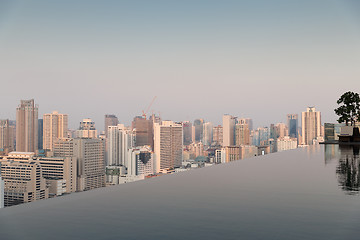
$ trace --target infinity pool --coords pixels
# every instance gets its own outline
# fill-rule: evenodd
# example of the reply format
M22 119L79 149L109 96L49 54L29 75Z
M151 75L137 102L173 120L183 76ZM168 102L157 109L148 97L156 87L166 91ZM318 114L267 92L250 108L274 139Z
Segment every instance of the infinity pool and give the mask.
M320 145L277 153L180 173L81 193L77 193L57 198L20 205L0 210L0 239L52 239L185 239L341 239L360 239L360 232L359 159L359 148L349 147L340 147L336 145Z

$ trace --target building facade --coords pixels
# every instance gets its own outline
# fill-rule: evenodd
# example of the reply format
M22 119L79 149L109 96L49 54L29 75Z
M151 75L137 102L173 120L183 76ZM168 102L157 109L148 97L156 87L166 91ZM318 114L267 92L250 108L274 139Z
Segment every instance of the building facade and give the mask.
M52 150L53 148L54 141L59 138L65 138L67 137L68 127L68 115L66 114L61 114L55 111L51 113L43 115L43 149Z
M12 151L14 151L15 139L15 134L16 134L15 130L15 126L11 125L9 120L0 120L0 152L1 152L5 155Z
M232 146L235 144L235 130L236 118L230 115L223 115L223 143L222 145L223 147Z
M159 173L161 171L166 171L172 169L176 167L180 167L182 163L183 143L183 133L182 124L169 121L162 121L162 123L156 123L154 126L154 139L155 167L155 173Z
M292 138L298 138L298 114L287 114L287 124L289 135Z
M135 147L135 131L128 129L122 124L118 124L117 126L108 126L107 153L107 157L106 166L127 166L128 160L128 149Z
M34 99L29 100L22 100L16 111L16 151L21 152L35 152L38 148L38 106L34 104Z
M105 117L105 125L104 129L106 138L108 137L108 131L107 133L108 126L117 126L119 124L118 119L115 115L111 114L106 114Z
M315 140L320 137L321 137L321 113L318 111L316 111L315 107L308 107L306 112L302 112L302 144L305 145L312 145L314 141Z
M80 126L78 130L76 130L76 138L97 138L97 131L95 127L95 123L89 118L88 119L84 119L82 120L84 121L80 122Z

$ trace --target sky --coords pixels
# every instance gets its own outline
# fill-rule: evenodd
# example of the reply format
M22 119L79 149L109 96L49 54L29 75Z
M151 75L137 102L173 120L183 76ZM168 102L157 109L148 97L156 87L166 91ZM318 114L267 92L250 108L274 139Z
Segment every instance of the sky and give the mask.
M69 127L75 129L83 118L92 118L100 131L104 129L104 114L115 114L121 123L130 124L134 116L139 115L147 108L153 98L157 96L149 112L160 114L163 119L181 121L202 118L215 124L222 124L222 114L253 118L255 126L267 126L272 123L285 122L287 113L301 113L308 106L315 106L322 114L322 122L335 122L336 118L333 109L337 107L336 100L346 91L359 92L360 58L360 3L356 1L309 0L289 1L234 1L190 0L174 1L170 0L88 1L15 1L0 0L0 119L15 119L17 107L21 99L34 99L39 106L39 117L55 110L69 115Z

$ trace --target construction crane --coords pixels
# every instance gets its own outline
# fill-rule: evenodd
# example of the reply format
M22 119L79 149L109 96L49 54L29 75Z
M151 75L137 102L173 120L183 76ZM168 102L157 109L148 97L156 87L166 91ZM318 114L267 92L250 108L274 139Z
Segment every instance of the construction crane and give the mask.
M146 120L147 118L147 114L151 107L157 97L158 96L154 96L154 97L149 105L146 110L142 110L142 115Z

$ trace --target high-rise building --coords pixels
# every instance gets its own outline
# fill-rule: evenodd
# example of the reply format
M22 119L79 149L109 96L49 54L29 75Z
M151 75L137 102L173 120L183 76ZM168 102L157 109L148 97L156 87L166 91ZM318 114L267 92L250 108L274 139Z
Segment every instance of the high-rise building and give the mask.
M73 139L59 139L55 141L53 150L55 157L72 157L76 158L77 162L77 180L76 178L77 188L76 186L77 191L85 191L105 186L105 170L104 147L104 141L100 139L88 138L77 138Z
M14 150L15 136L15 126L13 126L11 125L9 120L0 120L0 153L1 151L5 155ZM1 156L1 152L0 154Z
M21 104L17 107L16 116L16 151L21 152L35 152L38 148L38 106L34 104L34 99L29 100L21 100Z
M154 144L153 135L154 137L153 128L153 120L151 119L147 119L141 116L136 116L133 121L132 124L132 129L133 131L134 129L136 138L135 142L136 146L141 146L148 145L152 147L153 149Z
M106 166L127 166L128 162L128 149L135 147L135 134L133 130L127 129L123 124L119 124L116 126L108 126L108 136L107 153L108 151L107 157L107 161Z
M315 107L308 107L306 112L302 112L302 144L305 145L312 145L315 139L316 142L317 138L321 137L321 113L318 111L316 111Z
M289 135L292 138L298 138L298 114L287 114L287 124Z
M105 128L104 128L106 139L108 136L108 131L107 133L108 127L109 126L117 126L119 122L118 123L118 118L114 115L110 114L106 114L105 117Z
M250 118L237 118L237 123L242 124L247 124L249 128L250 132L251 131L253 130L253 120Z
M250 132L248 124L244 123L237 123L235 126L235 145L239 146L240 145L250 145Z
M155 172L166 171L174 168L175 167L180 167L182 163L183 143L183 133L182 124L169 121L162 121L162 123L156 123L154 126L154 138L155 168Z
M68 115L66 114L61 114L55 111L49 114L44 114L43 119L43 148L48 150L52 150L53 148L53 143L59 138L65 138L67 137L68 127Z
M43 119L38 119L38 149L43 149Z
M192 127L193 127L191 122L187 121L183 121L185 122L182 122L183 128L183 141L184 145L190 145L192 142Z
M195 129L195 142L198 142L202 140L203 132L203 128L204 120L202 119L195 119L194 121L194 125L193 125Z
M1 170L0 172L0 208L4 208L4 182L1 176Z
M95 127L95 123L89 118L88 119L84 119L82 120L84 121L80 122L80 126L78 130L76 132L76 137L79 138L97 138L97 131Z
M286 125L287 124L281 123L277 123L275 126L277 134L277 138L282 138L286 136L288 136L288 129Z
M127 175L130 176L138 176L142 175L145 176L150 175L154 173L154 159L152 149L148 146L144 146L140 147L134 148L128 150L128 160L129 158L127 169Z
M40 164L35 161L30 160L18 161L8 160L5 158L1 161L1 175L4 182L4 203L5 207L11 206L23 203L31 202L42 199L45 199L49 197L48 189L46 186L45 178L43 178ZM25 159L28 159L35 155L32 153L23 153L15 152L13 153Z
M236 118L230 115L223 115L223 147L229 146L233 146L235 143L234 138L235 140L235 130Z
M213 127L213 142L214 142L216 146L221 146L223 142L223 127L220 125Z
M203 124L203 130L202 143L207 146L210 146L212 144L213 136L213 124L211 122L207 122Z

